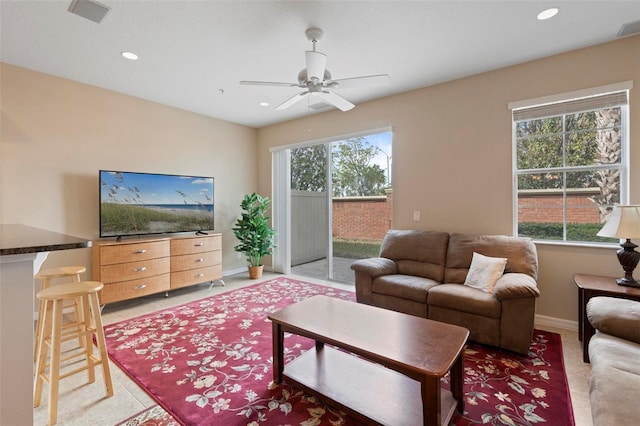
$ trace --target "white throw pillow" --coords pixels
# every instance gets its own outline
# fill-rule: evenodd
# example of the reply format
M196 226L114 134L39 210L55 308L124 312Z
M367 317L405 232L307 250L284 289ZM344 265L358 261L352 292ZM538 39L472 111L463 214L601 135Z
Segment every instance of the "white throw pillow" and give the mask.
M464 285L472 287L491 293L498 279L503 275L507 260L506 258L502 258L488 257L475 252L474 251L472 260Z

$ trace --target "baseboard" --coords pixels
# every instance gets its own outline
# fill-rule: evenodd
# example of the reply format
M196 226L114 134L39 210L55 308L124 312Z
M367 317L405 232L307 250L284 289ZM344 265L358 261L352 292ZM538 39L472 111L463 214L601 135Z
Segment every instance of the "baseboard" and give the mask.
M553 327L576 332L578 331L578 322L548 316L540 315L535 315L534 323L536 325Z
M247 268L246 266L244 267L237 268L235 269L227 270L222 272L223 277L226 277L239 274L245 272L247 272Z

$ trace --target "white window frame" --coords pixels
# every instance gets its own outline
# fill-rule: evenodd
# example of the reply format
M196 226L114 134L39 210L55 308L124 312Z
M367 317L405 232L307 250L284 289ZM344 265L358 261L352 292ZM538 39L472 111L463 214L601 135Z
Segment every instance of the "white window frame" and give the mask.
M621 106L621 130L622 134L621 147L620 176L620 204L628 204L629 196L629 148L630 144L629 119L629 91L633 86L632 80L619 83L559 94L509 103L508 107L512 112L512 179L513 201L513 235L518 235L518 218L519 210L518 187L518 174L529 173L537 169L525 170L517 170L517 141L516 122L522 120L516 120L515 115L523 112L523 110L538 111L534 118L540 118L564 116L574 112L556 112L562 110L562 105L574 100L588 106L590 100L604 95L621 92L626 92L627 103ZM569 241L564 234L562 240L534 239L536 243L560 245L585 246L614 246L615 244L584 241ZM572 167L564 165L553 169L558 172L570 172L584 169L580 167ZM562 227L566 229L566 204L563 203L564 217ZM599 108L606 108L606 105L600 105ZM587 107L585 111L594 110ZM563 191L567 189L563 184Z

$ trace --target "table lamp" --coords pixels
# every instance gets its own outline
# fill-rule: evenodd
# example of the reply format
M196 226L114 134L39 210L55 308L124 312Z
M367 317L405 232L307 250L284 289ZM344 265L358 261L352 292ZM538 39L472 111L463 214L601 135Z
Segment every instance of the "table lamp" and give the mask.
M640 205L619 205L615 206L607 222L597 234L599 236L626 239L624 243L620 244L622 248L617 251L618 259L625 272L624 278L618 278L616 281L618 285L634 287L640 287L640 283L633 278L632 274L637 265L640 260L640 253L633 250L638 246L630 241L631 238L640 238Z

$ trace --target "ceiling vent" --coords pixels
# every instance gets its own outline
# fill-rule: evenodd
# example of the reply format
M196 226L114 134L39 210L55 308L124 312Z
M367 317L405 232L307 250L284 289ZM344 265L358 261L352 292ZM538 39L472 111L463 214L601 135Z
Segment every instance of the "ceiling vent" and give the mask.
M624 37L640 33L640 20L638 21L630 22L622 25L622 26L617 35L617 37Z
M92 0L73 0L69 6L68 11L72 13L97 23L101 23L101 22L109 11L110 7L107 6Z

